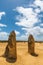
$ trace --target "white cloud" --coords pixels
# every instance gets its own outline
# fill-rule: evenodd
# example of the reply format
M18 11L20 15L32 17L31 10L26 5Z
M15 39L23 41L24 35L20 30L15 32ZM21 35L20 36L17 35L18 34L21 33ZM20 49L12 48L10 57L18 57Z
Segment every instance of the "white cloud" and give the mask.
M7 27L7 25L0 23L0 27ZM0 28L0 32L2 29L3 28Z
M9 33L5 32L0 32L0 40L8 40L8 37Z
M8 33L6 32L0 32L0 35L3 36L8 35Z
M23 35L20 37L25 39L26 35L28 37L29 34L32 34L35 38L36 40L36 38L39 39L38 36L39 35L43 34L43 28L40 27L40 25L43 26L42 24L41 24L38 26L36 26L34 27L35 24L40 22L41 23L41 19L40 21L39 16L41 17L42 17L42 15L40 16L39 13L43 11L43 1L41 0L36 0L32 3L34 4L29 5L33 7L30 7L26 8L22 7L17 7L16 10L20 15L19 14L16 18L19 22L14 23L19 26L23 26L22 29L23 30L27 31L26 32L25 35ZM22 14L22 15L21 16L21 14Z
M40 37L38 38L38 36L41 36L42 35L43 36L43 28L40 27L40 26L32 27L32 28L22 28L22 30L25 30L27 32L25 33L25 37L24 38L27 36L27 39L28 39L28 37L31 34L34 36L35 40L39 40L39 38L42 39ZM38 38L38 39L37 38Z
M32 7L29 7L30 8L18 7L16 9L17 12L20 13L20 15L19 16L17 16L17 18L20 21L15 23L16 24L20 26L24 26L24 27L32 27L36 23L40 22L40 20L38 19L38 13L40 13L42 11L42 8L43 8L42 4L43 5L43 1L40 0L35 0L32 5L33 5L33 7L35 7L35 9L32 8ZM21 16L21 13L23 16ZM40 6L38 7L38 6ZM39 7L40 7L40 8ZM27 24L28 23L28 24ZM31 25L30 25L31 24Z
M28 38L26 35L22 35L19 37L15 37L18 39L16 40L23 41L25 40L26 42Z
M21 7L17 7L16 9L20 14L24 14L23 15L22 17L21 15L16 18L20 21L15 23L16 24L20 26L28 27L32 27L35 23L39 22L38 18L37 17L38 14L34 12L33 8L27 8Z
M0 40L8 40L9 34L10 33L4 32L0 32ZM16 35L19 35L21 33L15 30Z
M40 8L36 8L35 11L36 13L40 13L40 11L41 13Z
M0 27L7 27L7 25L0 23Z
M43 26L43 23L41 23L40 26Z
M33 3L33 7L38 7L39 6L40 7L40 11L43 11L43 0L35 0Z
M20 32L15 30L16 35L19 35L20 33Z
M35 26L37 27L27 28L22 28L22 30L26 30L28 34L29 33L35 35L33 34L37 35L41 35L39 34L43 33L43 28L39 27L41 26Z
M0 12L0 21L2 17L4 14L5 16L5 12Z

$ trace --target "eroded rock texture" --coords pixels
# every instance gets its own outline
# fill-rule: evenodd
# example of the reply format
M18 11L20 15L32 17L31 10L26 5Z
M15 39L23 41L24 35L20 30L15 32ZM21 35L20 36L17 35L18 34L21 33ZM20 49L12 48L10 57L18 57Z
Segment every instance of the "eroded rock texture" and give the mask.
M9 36L8 41L8 45L6 46L5 55L6 56L9 58L12 58L16 59L17 58L16 47L16 35L14 31L12 31Z
M35 43L34 39L32 35L29 35L28 42L28 51L30 54L34 54L34 49L35 51L34 46L35 48Z

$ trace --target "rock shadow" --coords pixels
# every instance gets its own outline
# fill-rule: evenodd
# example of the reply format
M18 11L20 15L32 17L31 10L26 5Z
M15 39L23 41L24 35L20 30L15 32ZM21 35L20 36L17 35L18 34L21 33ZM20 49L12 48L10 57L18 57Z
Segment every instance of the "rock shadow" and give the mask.
M0 57L2 57L6 58L6 61L10 63L15 63L17 59L15 58L11 58L13 57L9 58L7 56L3 55L1 56Z
M38 57L38 54L34 53L31 53L32 56L37 57Z
M10 63L15 63L17 59L13 58L6 58L6 61Z

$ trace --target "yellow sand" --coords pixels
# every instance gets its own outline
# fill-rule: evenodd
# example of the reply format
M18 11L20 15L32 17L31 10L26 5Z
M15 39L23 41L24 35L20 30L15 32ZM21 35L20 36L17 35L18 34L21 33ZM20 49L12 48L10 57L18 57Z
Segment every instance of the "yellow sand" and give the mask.
M28 47L27 42L17 42L17 61L16 62L12 62L12 63L7 61L5 57L1 56L4 54L7 43L0 43L0 65L43 65L43 43L35 43L35 51L38 55L38 57L31 56L28 52Z

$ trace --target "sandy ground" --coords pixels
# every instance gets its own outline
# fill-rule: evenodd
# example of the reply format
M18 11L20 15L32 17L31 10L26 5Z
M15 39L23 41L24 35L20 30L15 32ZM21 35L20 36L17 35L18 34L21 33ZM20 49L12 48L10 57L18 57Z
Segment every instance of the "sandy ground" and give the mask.
M35 51L38 55L38 57L31 56L28 52L28 47L27 42L17 42L17 61L16 62L12 62L12 63L6 60L6 58L2 56L4 54L7 43L0 43L0 65L43 65L43 43L35 43Z

